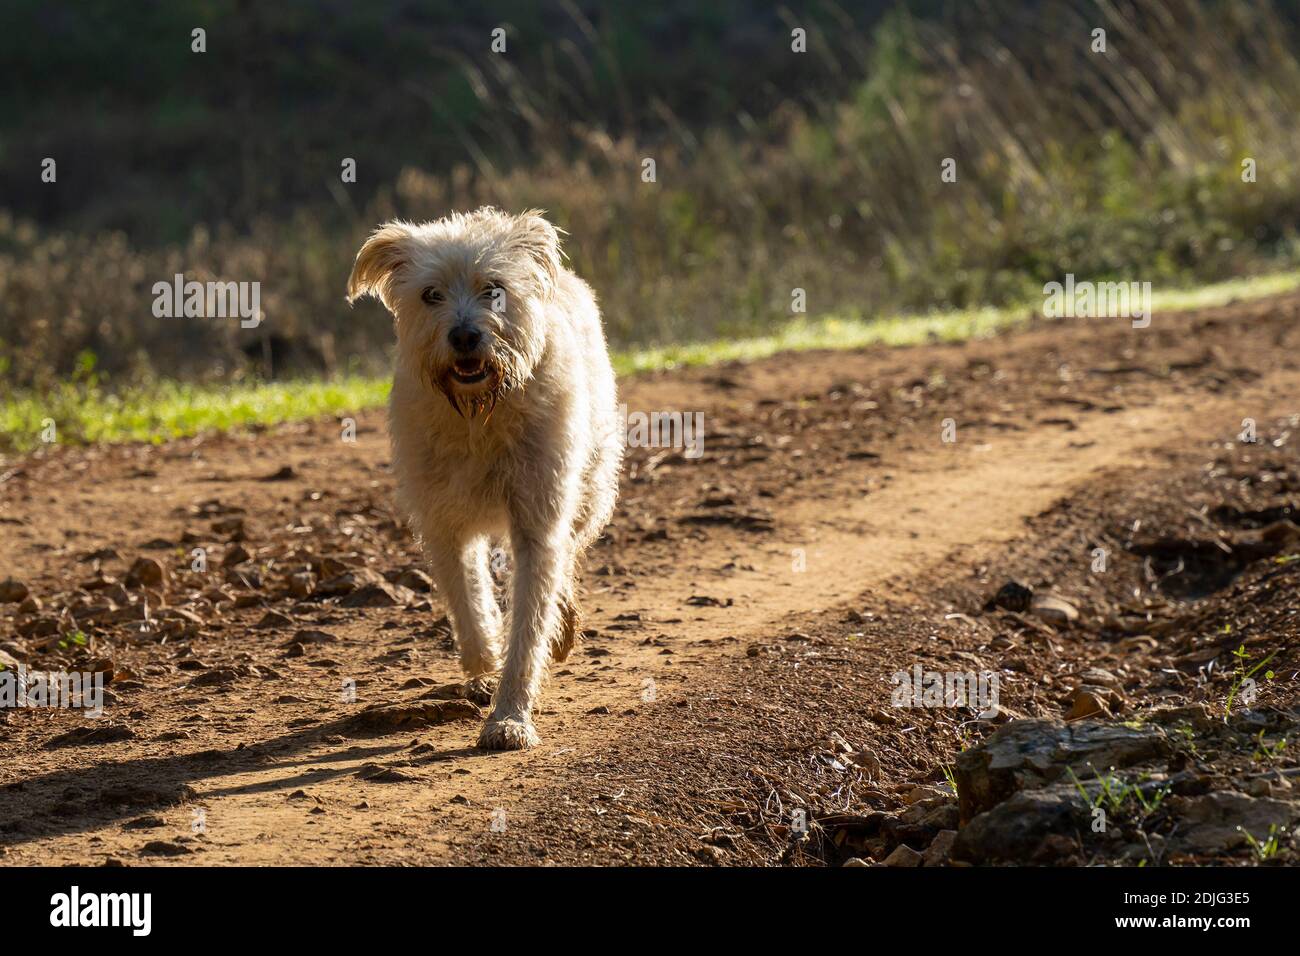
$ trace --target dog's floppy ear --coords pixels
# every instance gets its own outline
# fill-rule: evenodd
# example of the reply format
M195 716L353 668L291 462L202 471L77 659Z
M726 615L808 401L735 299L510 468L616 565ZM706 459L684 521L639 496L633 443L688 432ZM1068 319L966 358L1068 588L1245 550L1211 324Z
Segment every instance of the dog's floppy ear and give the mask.
M545 278L545 290L548 294L558 281L561 268L560 231L544 218L544 210L530 209L516 217L512 234L512 244L529 256L539 265Z
M413 234L409 224L398 221L392 221L379 226L359 249L348 283L347 300L351 305L357 298L370 294L375 295L387 304L388 287L394 272L408 261L409 244Z

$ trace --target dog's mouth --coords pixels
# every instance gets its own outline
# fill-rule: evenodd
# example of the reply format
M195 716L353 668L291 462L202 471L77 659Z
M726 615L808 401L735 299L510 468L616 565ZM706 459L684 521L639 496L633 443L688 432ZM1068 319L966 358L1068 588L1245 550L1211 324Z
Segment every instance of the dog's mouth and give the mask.
M482 382L488 377L489 371L485 363L481 360L456 360L451 369L451 377L458 383L467 385Z
M443 367L442 372L431 374L431 384L436 385L459 415L471 419L483 414L485 422L489 419L500 398L515 385L509 370L510 366L503 364L498 356L490 354L484 357L462 357Z
M445 365L429 368L428 381L444 395L461 418L472 419L484 414L484 422L491 418L491 413L503 396L519 387L520 381L515 372L516 366L511 349L490 350L481 355L461 355Z

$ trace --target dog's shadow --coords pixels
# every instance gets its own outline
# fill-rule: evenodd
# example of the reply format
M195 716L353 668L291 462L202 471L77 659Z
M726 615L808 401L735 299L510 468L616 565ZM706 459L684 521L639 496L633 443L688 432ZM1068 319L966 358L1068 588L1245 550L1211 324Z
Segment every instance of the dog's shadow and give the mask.
M237 795L294 791L351 775L363 779L376 773L463 758L493 756L493 751L467 746L411 752L409 729L383 733L358 730L350 717L345 717L237 748L165 756L89 762L77 770L59 770L26 778L0 788L0 846L16 845L57 836L87 832L181 806L200 806L204 800ZM201 790L194 785L213 778L237 777L242 774L274 775L270 778ZM322 738L340 734L369 743L328 745ZM304 757L303 752L320 746L337 746L331 753ZM406 755L398 760L390 759L405 750ZM365 763L362 772L357 771L357 762ZM89 757L94 748L82 747ZM397 738L402 742L377 742ZM142 838L150 831L141 828Z

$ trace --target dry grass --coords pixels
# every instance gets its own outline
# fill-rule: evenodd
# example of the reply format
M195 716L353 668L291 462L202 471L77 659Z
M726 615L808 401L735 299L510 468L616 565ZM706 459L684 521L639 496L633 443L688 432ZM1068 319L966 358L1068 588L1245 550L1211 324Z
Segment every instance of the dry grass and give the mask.
M692 129L663 104L663 132L642 141L581 120L585 102L608 92L598 81L556 100L550 79L522 75L508 60L471 76L485 116L511 117L509 125L456 127L466 160L445 173L410 167L359 210L346 199L259 221L246 230L197 226L186 244L137 246L121 234L55 235L0 215L0 364L12 386L48 386L71 373L88 353L114 384L141 383L156 375L220 383L285 371L260 365L265 337L298 346L297 372L367 372L383 365L389 320L373 302L346 309L342 286L356 248L374 223L390 217L427 218L489 202L507 208L542 207L567 230L570 263L598 289L615 346L634 349L768 334L792 321L792 290L805 290L808 317L938 311L1015 304L1068 271L1081 278L1153 281L1157 288L1286 268L1297 260L1294 236L1300 217L1300 127L1300 44L1264 0L1209 7L1183 0L1130 4L1073 0L1011 11L977 2L944 21L891 16L871 36L848 33L826 51L844 95L809 107L796 98L766 118ZM150 286L178 272L190 278L260 281L266 322L254 332L228 320L154 319ZM1096 24L1108 30L1106 54L1091 53L1087 39ZM610 52L575 51L594 77ZM944 158L956 160L957 183L939 178ZM1241 161L1257 162L1258 182L1242 182ZM655 159L657 182L641 181L645 158Z

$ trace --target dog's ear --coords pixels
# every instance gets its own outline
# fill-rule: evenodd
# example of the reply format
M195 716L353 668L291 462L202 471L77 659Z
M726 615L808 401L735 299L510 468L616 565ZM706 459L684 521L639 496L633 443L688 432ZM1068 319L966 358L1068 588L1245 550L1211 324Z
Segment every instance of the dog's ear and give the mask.
M370 294L375 295L388 305L388 287L394 272L408 261L412 231L408 224L398 221L392 221L379 226L359 249L348 283L347 300L351 305L357 298Z
M544 218L544 211L535 209L527 211L516 217L512 234L512 244L533 259L541 269L545 279L545 290L548 294L558 281L562 266L559 230Z

